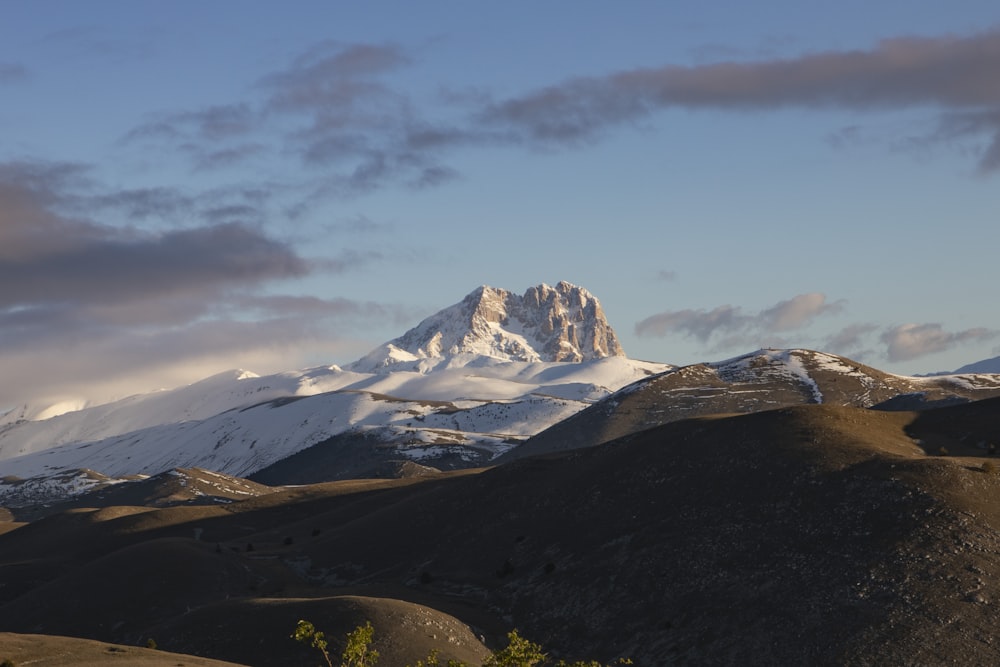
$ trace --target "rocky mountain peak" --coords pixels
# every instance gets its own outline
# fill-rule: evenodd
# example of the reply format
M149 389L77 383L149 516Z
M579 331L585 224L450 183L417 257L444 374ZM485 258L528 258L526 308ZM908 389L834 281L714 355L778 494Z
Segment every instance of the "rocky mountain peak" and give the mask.
M524 295L486 285L478 287L460 302L431 316L403 335L381 346L353 365L351 369L367 371L395 367L401 363L471 354L512 361L577 362L625 354L596 297L583 288L564 281L553 287L545 284L529 287Z

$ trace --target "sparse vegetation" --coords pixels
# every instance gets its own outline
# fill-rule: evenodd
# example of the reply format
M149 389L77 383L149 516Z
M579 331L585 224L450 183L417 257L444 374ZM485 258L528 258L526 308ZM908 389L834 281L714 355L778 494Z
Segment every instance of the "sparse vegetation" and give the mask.
M608 665L595 661L577 661L570 663L563 660L552 662L541 646L520 636L516 629L507 634L508 644L505 648L495 651L482 663L482 667L543 667L548 664L554 667L610 667L614 665L632 665L631 659L622 658ZM375 633L369 620L363 626L359 626L346 636L346 646L342 655L340 667L374 667L380 654L370 647ZM291 638L321 651L329 667L335 667L327 649L328 643L323 632L317 631L310 621L300 620ZM436 649L426 657L407 667L472 667L466 663L450 659L442 665Z
M9 658L7 659L3 659L0 663L0 667L16 667L15 663L10 659Z
M495 652L483 663L483 667L533 667L541 664L547 657L539 645L521 637L515 629L508 634L508 646Z
M327 649L328 643L325 639L325 635L322 631L317 631L312 623L304 620L299 620L295 630L291 636L295 640L308 645L320 651L329 667L334 667L329 653Z
M369 621L347 634L345 648L342 654L340 667L373 667L377 662L379 655L370 645L375 631ZM334 667L328 648L328 643L323 632L317 631L311 622L300 619L291 638L315 648L320 651L329 667Z
M342 655L342 667L370 667L376 664L380 653L369 647L375 633L370 621L366 621L365 625L357 627L354 631L348 633L346 646Z
M984 473L991 475L995 475L997 472L997 464L992 461L986 461L981 464L980 470Z
M158 646L156 642L153 638L148 638L146 642L146 648L155 650L159 647Z

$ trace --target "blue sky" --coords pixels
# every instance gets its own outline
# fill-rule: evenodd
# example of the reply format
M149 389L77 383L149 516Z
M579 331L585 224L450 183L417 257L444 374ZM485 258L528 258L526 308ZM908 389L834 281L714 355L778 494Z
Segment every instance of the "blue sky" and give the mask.
M351 361L484 283L521 292L531 285L569 280L598 295L629 356L678 364L721 359L765 346L822 348L901 374L939 371L1000 354L996 251L1000 237L1000 10L994 2L620 2L188 2L2 0L0 35L0 289L0 404L82 395L97 399L185 383L234 366L264 372Z

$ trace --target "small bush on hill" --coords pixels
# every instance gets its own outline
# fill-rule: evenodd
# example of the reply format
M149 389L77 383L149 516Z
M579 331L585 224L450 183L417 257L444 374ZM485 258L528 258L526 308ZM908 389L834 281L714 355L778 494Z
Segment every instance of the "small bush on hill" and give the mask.
M370 622L366 622L365 626L360 626L346 635L346 645L341 658L341 667L373 667L376 663L379 655L377 651L370 648L374 630ZM323 632L317 631L312 623L304 620L300 620L291 638L317 649L321 652L329 667L334 667L331 657L327 649L328 643Z
M481 666L484 667L612 667L596 661L576 661L571 663L561 660L554 662L544 653L540 645L521 637L515 629L507 634L508 646L493 652ZM374 633L371 623L367 622L347 635L347 641L340 667L373 667L377 662L379 656L378 652L370 648ZM324 633L316 631L312 623L300 619L292 638L321 651L329 667L334 667L333 663L328 651ZM443 666L438 657L438 653L435 649L424 660L419 660L411 667L472 667L466 663L449 659ZM613 665L632 665L632 660L623 658L616 661Z

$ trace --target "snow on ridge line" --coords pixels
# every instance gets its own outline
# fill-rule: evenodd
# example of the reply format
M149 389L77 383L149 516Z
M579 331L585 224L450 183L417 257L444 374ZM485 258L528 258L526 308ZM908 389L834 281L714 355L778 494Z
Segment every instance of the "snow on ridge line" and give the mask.
M818 404L823 404L823 395L816 381L810 376L801 359L799 356L793 355L791 351L787 351L783 358L786 367L794 377L798 379L810 389L814 400Z
M216 384L211 390L217 395L203 397L205 402L217 401L220 393L242 405L204 418L184 412L182 420L170 423L159 409L178 403L169 391L157 395L155 401L130 400L118 406L93 408L42 422L25 422L0 432L0 474L15 473L21 476L85 465L109 474L154 473L174 467L202 467L240 476L354 426L402 423L420 413L437 428L458 428L474 438L476 433L507 433L514 437L526 437L566 417L620 387L668 366L609 357L584 363L502 362L492 359L487 363L445 368L429 373L366 374L327 368L231 381L242 390L228 392ZM443 402L451 404L456 416L431 416ZM115 462L128 456L134 461L148 460L150 465L139 468ZM519 407L506 409L484 407L496 400ZM187 393L181 406L194 397L190 386L176 391ZM155 407L157 419L142 423ZM287 403L282 398L299 399Z

